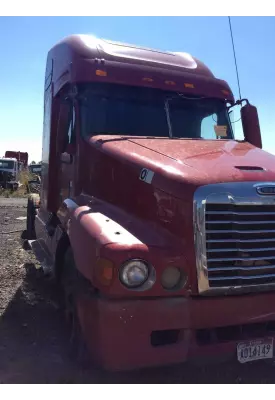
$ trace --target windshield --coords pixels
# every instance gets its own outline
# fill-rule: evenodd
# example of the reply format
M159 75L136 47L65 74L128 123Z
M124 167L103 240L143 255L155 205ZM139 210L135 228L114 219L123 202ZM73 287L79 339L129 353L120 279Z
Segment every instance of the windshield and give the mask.
M10 160L0 160L0 169L14 169L14 161Z
M80 89L81 129L84 136L101 134L154 137L167 137L201 139L234 139L225 102L218 99L202 98L204 99L186 98L176 93L166 92L156 89L133 87L111 84L92 84Z

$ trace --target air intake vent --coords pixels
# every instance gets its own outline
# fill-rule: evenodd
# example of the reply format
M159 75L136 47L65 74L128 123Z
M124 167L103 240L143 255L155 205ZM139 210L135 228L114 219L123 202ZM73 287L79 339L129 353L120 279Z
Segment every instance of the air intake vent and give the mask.
M265 169L261 167L255 166L235 166L235 168L243 171L247 171L251 172L256 171L265 171Z

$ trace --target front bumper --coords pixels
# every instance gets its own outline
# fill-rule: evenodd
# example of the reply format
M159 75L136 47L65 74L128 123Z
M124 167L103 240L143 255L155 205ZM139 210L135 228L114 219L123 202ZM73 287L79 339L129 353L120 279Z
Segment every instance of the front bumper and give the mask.
M144 300L115 300L93 299L85 297L78 299L78 311L85 338L93 359L106 370L122 370L179 363L194 359L208 362L211 359L225 360L236 357L236 346L238 342L256 338L275 337L275 293L215 298L179 298Z

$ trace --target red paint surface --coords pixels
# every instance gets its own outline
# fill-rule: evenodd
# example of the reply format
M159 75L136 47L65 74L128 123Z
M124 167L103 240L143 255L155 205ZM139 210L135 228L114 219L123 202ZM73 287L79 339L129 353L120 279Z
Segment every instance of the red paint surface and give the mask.
M226 351L232 356L236 351L236 343L218 343L202 348L195 342L195 333L197 329L275 320L272 306L275 294L267 294L221 297L207 299L198 297L193 222L193 194L199 186L212 183L242 181L273 181L275 176L275 165L273 156L244 142L217 140L199 140L153 139L113 136L96 136L86 140L80 137L79 110L76 105L76 144L64 150L62 146L63 136L66 132L66 121L59 95L66 93L66 84L71 83L97 81L154 87L225 99L233 101L233 96L226 82L216 79L206 66L197 60L197 69L191 70L186 68L186 60L174 56L180 65L166 66L167 55L154 55L155 61L150 60L140 49L122 50L120 55L103 54L96 46L88 48L79 37L74 36L59 43L49 52L46 71L45 96L48 116L44 125L42 195L42 205L37 222L37 231L54 258L60 234L48 237L44 228L50 212L58 212L61 227L68 233L78 270L100 291L99 299L79 299L79 313L91 352L101 364L111 369L130 368L186 361L189 357ZM147 261L156 269L156 284L148 291L129 291L119 281L119 268L126 260L137 257ZM162 271L170 264L181 268L188 277L186 286L176 291L164 291L160 282ZM180 341L173 345L153 348L149 342L152 330L180 329ZM111 260L114 266L113 280L109 286L102 285L95 270L99 257ZM148 168L155 173L150 185L138 179L142 168ZM264 171L247 173L236 166L263 167ZM61 154L72 155L72 164L61 164ZM68 195L77 205L76 209L62 203ZM106 76L95 75L97 69L104 71ZM184 87L185 82L194 84L194 89ZM175 85L167 87L166 80L173 81ZM144 76L153 81L143 81ZM68 185L71 180L72 185L70 191Z
M242 298L238 297L201 299L186 299L182 298L129 301L90 300L86 298L79 299L79 310L85 337L94 359L105 368L110 370L125 369L185 362L194 359L208 362L212 359L228 360L236 357L237 344L245 340L247 341L256 337L247 335L228 341L217 341L216 343L203 345L196 340L196 330L203 328L212 328L269 321L275 318L273 303L275 299L275 294L269 295L256 295ZM155 347L151 346L150 337L152 330L180 329L178 342L170 345ZM266 337L275 337L275 333L266 333Z

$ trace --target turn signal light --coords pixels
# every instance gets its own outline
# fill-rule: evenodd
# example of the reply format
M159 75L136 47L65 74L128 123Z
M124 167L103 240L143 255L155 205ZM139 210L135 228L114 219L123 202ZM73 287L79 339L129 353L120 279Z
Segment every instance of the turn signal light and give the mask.
M104 258L99 258L96 264L96 275L98 279L103 285L107 286L111 284L113 278L114 272L114 267L113 263L109 260Z

